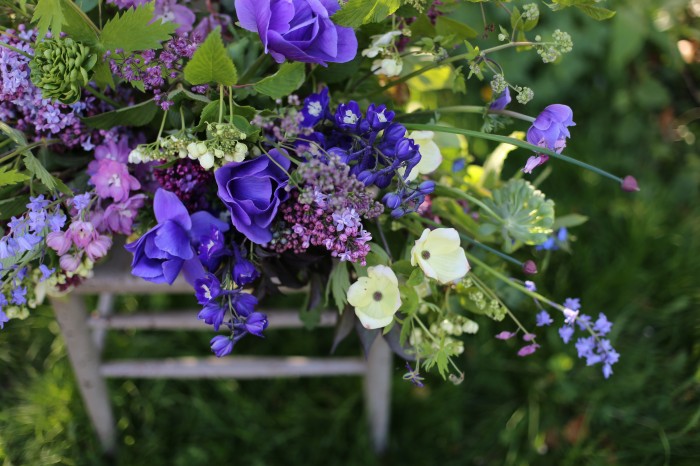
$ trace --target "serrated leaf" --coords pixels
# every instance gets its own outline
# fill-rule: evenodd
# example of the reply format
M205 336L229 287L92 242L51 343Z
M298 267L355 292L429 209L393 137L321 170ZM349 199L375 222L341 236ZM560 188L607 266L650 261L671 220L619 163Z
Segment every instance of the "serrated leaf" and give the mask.
M105 61L100 60L94 68L93 71L93 79L98 87L103 89L109 87L113 89L116 87L112 73L109 64Z
M340 313L342 313L347 302L347 292L350 286L350 278L348 270L347 263L343 262L338 262L330 274L326 290L326 300L328 301L329 296L332 296L334 302Z
M332 21L339 25L349 27L358 27L365 24L382 21L395 12L401 5L401 0L350 0L342 6L341 10L332 16Z
M154 103L153 98L144 102L114 111L107 112L94 116L83 118L82 121L87 125L93 128L102 129L110 129L116 126L129 126L136 127L143 126L151 122L158 111L158 106Z
M417 266L411 273L405 285L412 286L417 286L421 284L425 280L425 276L423 271Z
M30 177L14 169L13 170L5 171L6 167L0 169L0 187L7 186L19 183L26 181L30 179Z
M184 69L184 73L185 79L193 85L206 84L214 82L220 85L231 86L236 84L238 78L236 69L234 64L228 55L221 38L220 28L217 28L210 33L194 54L192 58L187 64Z
M579 9L590 17L599 21L606 20L611 18L615 16L616 12L596 5L587 5L574 5Z
M50 29L54 37L58 37L65 22L62 6L62 0L38 0L34 10L31 22L37 24L37 40L42 40L45 36Z
M161 48L161 43L169 39L171 34L177 29L177 24L170 22L164 23L159 20L153 21L153 4L145 4L132 9L125 10L121 15L117 15L105 24L100 37L100 42L103 49L111 51L122 49L127 54L136 51Z
M289 95L301 86L305 80L305 69L303 63L296 62L292 63L284 63L276 73L257 82L254 86L255 91L263 94L275 99L281 98Z
M35 156L28 149L23 152L23 158L25 166L29 172L33 174L39 181L51 191L59 191L70 196L74 193L60 180L52 176Z

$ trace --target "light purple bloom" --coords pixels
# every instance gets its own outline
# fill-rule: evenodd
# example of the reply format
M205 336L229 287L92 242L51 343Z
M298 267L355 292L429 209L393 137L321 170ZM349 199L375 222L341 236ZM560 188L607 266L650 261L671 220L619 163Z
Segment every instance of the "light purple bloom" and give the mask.
M178 24L179 26L176 31L177 34L183 34L191 31L196 18L195 14L189 7L182 5L178 5L175 0L156 0L155 5L154 18L159 18L163 22L172 22Z
M50 268L44 264L40 264L39 269L42 273L42 277L40 278L40 282L42 282L48 279L55 272L55 268Z
M42 210L49 205L50 201L44 199L44 195L40 194L39 196L35 197L29 197L30 202L25 206L32 211L37 212Z
M229 209L233 226L255 244L267 244L272 238L271 225L277 213L280 204L288 198L289 194L285 189L288 183L288 176L286 172L289 168L291 162L282 151L274 149L269 152L269 156L263 155L251 160L240 162L232 162L218 169L215 173L215 177L218 187L218 196Z
M137 194L122 202L117 202L110 204L100 216L92 219L102 231L109 231L115 233L120 233L129 236L132 232L133 223L138 213L138 211L144 204L147 196L143 194Z
M0 329L4 329L4 324L10 320L7 316L3 311L2 307L0 307Z
M510 339L515 336L518 332L513 332L503 331L498 334L494 337L501 340L505 340Z
M603 313L600 313L598 318L595 323L593 329L601 335L605 335L610 332L611 328L612 328L612 324Z
M562 339L564 343L568 343L570 340L574 333L574 329L572 326L568 325L564 326L559 329L559 334Z
M552 324L553 320L548 312L544 310L543 310L536 315L536 326L548 326Z
M26 287L14 286L11 291L11 303L18 305L23 305L27 303L26 299L27 289Z
M326 62L344 63L353 59L357 52L357 40L353 29L335 25L330 19L340 8L337 0L235 0L235 8L239 22L244 29L258 33L263 44L265 53L270 53L279 64L287 60L321 64L326 67Z
M561 152L566 145L566 138L570 137L569 126L575 126L573 119L573 112L569 106L558 104L554 104L546 107L537 117L527 132L527 142L534 145L547 148L556 152Z
M578 311L581 307L580 298L566 298L563 304L564 307L570 309L574 311Z
M537 290L536 286L534 282L529 280L524 282L524 285L526 289L532 292L536 292Z
M83 193L85 194L76 195L72 198L71 202L74 208L79 212L83 210L89 206L91 199L90 193Z
M565 324L569 324L569 325L573 324L576 320L579 314L579 311L575 311L571 309L566 308L562 311L565 317Z
M534 353L540 346L541 345L536 344L532 344L528 345L521 348L520 349L517 354L522 357L530 355Z

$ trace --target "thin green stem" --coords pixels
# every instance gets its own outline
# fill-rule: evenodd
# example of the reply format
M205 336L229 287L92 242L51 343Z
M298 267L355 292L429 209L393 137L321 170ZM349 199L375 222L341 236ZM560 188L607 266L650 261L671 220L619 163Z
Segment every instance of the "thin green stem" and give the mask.
M223 119L223 109L225 104L224 103L224 87L223 85L219 85L219 110L218 123L222 123Z
M229 86L228 93L229 114L229 119L232 120L234 115L233 112L233 90L232 86Z
M532 46L537 45L543 43L536 42L532 42L528 41L526 42L511 42L497 46L482 50L480 53L481 56L484 56L494 52L514 47L527 46Z
M46 146L60 142L62 142L58 139L43 139L40 141L34 142L18 148L0 158L0 163L5 162L28 150L30 150L40 146Z
M615 181L622 183L623 179L599 168L565 155L558 153L546 148L533 145L515 138L469 130L437 125L407 123L403 125L410 130L421 130L457 134L495 141L501 143L507 143L519 147L531 150L537 153L541 153L588 170Z
M86 90L93 95L103 101L111 105L116 109L120 108L120 104L118 103L114 100L104 95L103 93L96 89L90 86L85 86L84 90Z
M164 111L163 117L161 123L156 141L159 141L161 138L162 133L164 129L168 112L169 111Z
M431 110L423 110L400 115L394 118L397 120L401 120L404 118L409 118L415 116L437 114L462 113L491 114L502 115L529 122L534 122L536 118L509 110L494 110L484 106L479 106L461 105L459 106L452 106Z

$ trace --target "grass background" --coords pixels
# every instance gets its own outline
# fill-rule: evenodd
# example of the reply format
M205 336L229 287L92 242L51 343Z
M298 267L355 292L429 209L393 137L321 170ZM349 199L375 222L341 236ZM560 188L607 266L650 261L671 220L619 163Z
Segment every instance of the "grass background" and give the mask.
M401 382L402 364L395 360L391 436L387 456L377 459L371 451L359 378L252 381L186 381L109 380L109 386L118 426L119 452L113 459L101 457L50 309L41 309L29 320L11 323L0 334L0 459L3 465L199 465L211 464L490 465L700 465L700 313L700 206L700 155L696 139L699 66L682 62L675 45L679 38L700 40L697 17L692 17L690 1L629 0L612 2L619 12L613 21L600 24L568 12L556 15L557 27L572 33L576 48L561 64L543 67L527 56L511 54L506 66L511 81L533 84L536 96L532 109L557 101L572 106L577 123L567 153L615 173L636 175L643 190L631 196L600 177L551 161L553 173L540 187L557 201L558 212L577 212L591 219L573 232L578 240L572 253L555 253L538 278L539 289L554 297L580 296L590 314L603 310L615 324L612 340L622 356L611 379L605 382L597 368L586 368L558 338L554 328L545 333L543 349L525 360L514 357L515 348L491 337L503 328L481 319L481 332L465 340L467 350L459 362L466 371L466 381L457 387L429 375L425 390ZM208 333L121 332L109 334L106 357L152 357L207 353ZM313 332L271 331L264 345L252 339L240 343L237 353L326 355L332 339L330 329ZM193 307L195 301L159 296L148 298L123 297L123 309ZM507 169L517 171L524 154L512 156ZM347 341L340 353L355 354L357 341ZM468 96L478 96L478 88L470 89ZM471 150L484 150L476 140ZM534 310L523 305L522 316Z

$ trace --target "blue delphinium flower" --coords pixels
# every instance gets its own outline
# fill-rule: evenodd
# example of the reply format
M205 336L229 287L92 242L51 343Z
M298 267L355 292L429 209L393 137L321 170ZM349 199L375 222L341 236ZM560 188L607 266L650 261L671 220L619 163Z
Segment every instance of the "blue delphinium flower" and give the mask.
M492 110L501 110L505 109L507 105L511 102L511 97L510 92L507 86L504 91L500 94L498 98L491 103L489 108Z
M211 339L210 343L212 351L214 352L217 357L222 357L227 355L231 353L234 345L234 341L232 336L227 336L217 335Z

